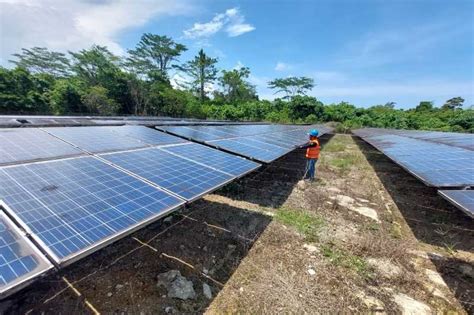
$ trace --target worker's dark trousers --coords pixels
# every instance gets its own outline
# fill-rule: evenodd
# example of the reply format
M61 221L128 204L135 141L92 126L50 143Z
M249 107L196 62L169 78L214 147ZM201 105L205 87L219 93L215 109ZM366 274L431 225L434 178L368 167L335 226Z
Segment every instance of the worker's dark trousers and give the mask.
M307 161L305 173L305 178L307 179L314 180L315 176L316 163L318 159L309 159L308 157Z

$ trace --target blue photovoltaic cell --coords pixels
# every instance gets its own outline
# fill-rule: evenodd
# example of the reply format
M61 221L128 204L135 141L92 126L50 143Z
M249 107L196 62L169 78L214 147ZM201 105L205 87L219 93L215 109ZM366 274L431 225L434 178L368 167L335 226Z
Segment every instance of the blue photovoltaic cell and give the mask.
M218 150L207 147L206 146L194 143L189 143L187 144L164 147L161 149L178 155L219 170L235 176L241 176L259 167L260 164L251 161L234 155L228 154Z
M356 134L360 134L365 140L381 151L397 163L422 180L429 185L437 187L457 187L474 185L474 151L459 147L447 145L439 142L428 141L394 134L389 134L387 130L380 133L375 130L363 130L355 131Z
M182 143L186 142L186 140L176 137L154 129L143 126L118 126L116 127L107 127L111 130L119 134L119 135L133 138L139 140L144 143L151 145L162 145L171 144Z
M33 128L17 128L13 129L0 129L0 165L20 163L29 161L33 161L53 158L64 157L83 154L82 152L74 147L54 137L39 129Z
M474 190L440 190L439 194L452 203L472 217L474 217Z
M227 139L208 142L208 144L216 147L224 149L229 151L264 162L269 163L283 155L288 153L288 149L275 146L270 150L266 150L260 147L253 142L251 145L246 138L237 138L235 139Z
M46 259L25 236L21 235L18 229L4 213L0 211L0 296L6 295L10 290L19 286L24 283L49 270L52 266Z
M156 128L185 138L203 142L205 141L219 139L220 137L219 135L215 135L200 131L184 126L157 126Z
M92 157L78 158L4 168L0 170L0 198L13 213L24 223L34 236L46 245L60 264L88 250L95 250L98 244L115 238L131 229L147 222L181 205L183 201Z
M101 157L156 184L178 195L187 200L192 200L219 187L233 179L235 177L213 169L187 160L159 149L160 148L151 148L147 149L101 155Z
M47 132L76 146L91 153L95 153L113 151L132 149L146 147L146 143L127 137L123 137L119 136L105 125L104 127L70 127L48 128L44 128Z

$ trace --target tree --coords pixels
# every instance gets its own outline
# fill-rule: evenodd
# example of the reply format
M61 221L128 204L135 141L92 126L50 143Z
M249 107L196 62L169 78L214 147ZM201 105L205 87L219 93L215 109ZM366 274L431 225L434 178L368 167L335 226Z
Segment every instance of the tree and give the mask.
M21 53L13 54L18 60L9 60L17 66L28 70L32 73L39 73L48 74L55 77L64 77L70 74L70 63L65 54L58 52L50 51L46 48L42 47L34 47L30 49L23 48Z
M72 69L78 77L91 86L102 85L116 76L116 73L120 71L119 66L118 68L119 58L114 55L104 46L93 45L89 50L84 49L76 53L70 51L70 53L73 58L73 62Z
M172 66L173 62L178 61L178 57L187 49L185 45L177 43L170 38L170 37L157 35L149 33L142 34L142 36L140 41L135 49L128 51L129 55L125 63L125 65L129 70L138 74L150 78L148 79L168 78L168 71Z
M324 107L322 103L313 97L307 96L295 95L288 103L288 107L290 110L290 117L294 120L300 119L304 120L308 118L308 116L313 115L317 119L321 119L323 116Z
M223 70L222 75L219 79L219 83L222 89L222 92L215 92L215 99L222 99L228 102L235 102L240 101L253 100L258 99L255 87L245 80L250 76L250 71L248 67L242 67L239 69L234 69L229 71Z
M296 95L306 95L306 93L314 88L314 81L312 78L304 77L289 77L285 78L278 78L268 82L268 88L276 90L275 94L283 92L286 94L284 98L289 99L293 98Z
M81 89L78 83L72 80L62 79L56 81L54 85L49 94L50 105L53 113L58 115L72 113L82 113L87 110L83 105L81 97Z
M88 108L90 112L102 115L112 115L117 113L119 106L114 100L108 97L108 93L107 89L101 86L94 86L89 89L89 91L82 97L82 101L87 108Z
M203 102L206 97L206 93L205 89L207 84L213 83L216 79L218 71L215 65L218 60L215 58L208 57L204 52L202 48L198 53L193 60L187 62L178 68L191 77L192 81L190 84L192 90L197 92L199 96L201 102Z
M447 110L454 110L458 108L462 108L463 104L465 100L461 97L455 97L446 101L446 102L442 107L442 109Z
M433 109L433 102L431 101L421 101L417 107L416 106L415 111L419 112L422 111L429 111Z

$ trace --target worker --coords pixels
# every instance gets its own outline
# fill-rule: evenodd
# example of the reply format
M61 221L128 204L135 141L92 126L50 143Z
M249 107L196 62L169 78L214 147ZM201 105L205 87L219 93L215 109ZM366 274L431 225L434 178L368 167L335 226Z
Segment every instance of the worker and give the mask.
M312 129L309 133L309 141L305 144L298 148L306 148L306 156L307 160L305 173L304 178L314 182L315 177L315 173L316 163L319 158L320 150L320 143L318 137L319 133L317 129Z

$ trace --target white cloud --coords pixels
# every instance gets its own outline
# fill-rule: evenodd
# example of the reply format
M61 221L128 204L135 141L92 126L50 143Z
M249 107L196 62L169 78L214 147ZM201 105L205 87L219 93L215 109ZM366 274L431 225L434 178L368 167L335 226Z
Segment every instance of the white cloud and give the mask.
M229 37L234 37L239 36L245 33L255 30L254 26L245 22L245 18L240 12L238 8L231 8L222 13L215 15L213 19L206 23L195 23L192 28L183 31L185 38L196 39L208 38L222 30L223 30L227 33Z
M277 62L277 63L274 69L276 71L287 71L293 69L293 66L290 65L286 63L282 62Z
M118 41L118 36L125 30L143 25L153 19L166 15L188 14L193 8L186 0L169 1L163 0L119 0L113 1L101 0L0 0L0 64L6 64L12 53L18 52L22 48L30 48L34 46L46 47L58 51L78 50L89 47L93 44L106 45L113 52L121 55L124 51Z

